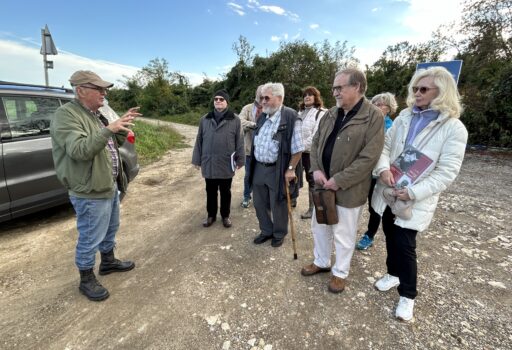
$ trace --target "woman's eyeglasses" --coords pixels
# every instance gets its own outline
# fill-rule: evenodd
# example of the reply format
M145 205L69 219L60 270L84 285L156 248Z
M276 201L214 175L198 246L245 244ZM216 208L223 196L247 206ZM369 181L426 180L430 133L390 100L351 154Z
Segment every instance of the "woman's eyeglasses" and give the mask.
M220 97L216 97L215 96L214 101L224 102L226 100L224 98Z
M417 93L418 91L422 94L424 94L428 91L430 90L437 89L437 87L426 87L422 86L422 87L413 86L412 89L413 93Z

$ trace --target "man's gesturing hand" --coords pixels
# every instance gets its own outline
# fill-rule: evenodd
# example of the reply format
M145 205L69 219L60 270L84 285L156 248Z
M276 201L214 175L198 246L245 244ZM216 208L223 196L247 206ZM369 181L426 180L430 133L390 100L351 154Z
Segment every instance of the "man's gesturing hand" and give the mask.
M142 114L138 112L138 111L140 107L131 107L123 116L117 120L109 124L107 127L110 130L114 133L118 133L120 131L129 131L129 127L135 125L131 122L137 117L142 116Z

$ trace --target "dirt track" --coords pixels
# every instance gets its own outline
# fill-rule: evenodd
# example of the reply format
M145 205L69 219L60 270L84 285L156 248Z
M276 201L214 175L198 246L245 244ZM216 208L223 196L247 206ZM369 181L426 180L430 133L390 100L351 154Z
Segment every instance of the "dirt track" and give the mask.
M0 349L7 349L392 349L512 349L512 237L507 223L512 205L512 157L468 154L455 184L443 194L433 224L418 240L419 268L419 291L415 311L416 322L409 324L399 323L392 318L398 297L396 291L380 294L371 285L385 270L385 250L382 232L377 233L375 246L367 252L354 254L348 287L340 296L327 292L328 274L306 278L299 274L301 266L311 261L313 244L308 223L298 217L306 206L306 196L301 196L294 216L298 238L298 260L294 261L289 235L282 248L275 249L266 244L255 246L251 240L259 232L253 208L243 209L239 206L242 190L243 171L237 173L233 185L232 228L226 230L219 221L207 230L200 225L205 213L204 181L190 164L191 147L168 153L162 160L143 169L131 186L122 206L121 226L116 255L136 260L137 268L129 273L100 276L100 280L111 293L110 298L100 303L90 302L78 292L78 274L74 265L74 248L77 235L72 208L65 206L1 225L0 231ZM197 128L174 125L192 144ZM366 211L359 232L365 231Z

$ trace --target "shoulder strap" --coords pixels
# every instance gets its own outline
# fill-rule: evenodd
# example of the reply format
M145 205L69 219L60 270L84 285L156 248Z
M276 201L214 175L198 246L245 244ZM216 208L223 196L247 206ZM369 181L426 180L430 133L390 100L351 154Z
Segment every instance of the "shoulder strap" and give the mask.
M420 149L426 145L430 140L438 129L450 118L448 117L434 126L421 141L417 146L417 147L415 148Z
M319 108L315 116L315 121L317 121L319 115L322 110L322 108Z

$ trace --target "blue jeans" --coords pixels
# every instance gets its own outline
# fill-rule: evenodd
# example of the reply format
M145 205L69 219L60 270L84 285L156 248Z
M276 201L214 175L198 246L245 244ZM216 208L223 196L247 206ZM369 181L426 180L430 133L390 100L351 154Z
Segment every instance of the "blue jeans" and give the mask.
M250 155L246 155L245 166L244 186L244 191L243 196L244 194L244 199L251 199L251 195L252 189L249 183L250 167L251 161L251 157Z
M98 249L104 253L111 251L114 247L115 243L115 236L119 227L119 195L117 190L114 197L110 199L93 199L70 196L70 200L75 210L77 218L78 239L76 249L75 263L79 270L85 270L93 268L95 264L95 256Z

